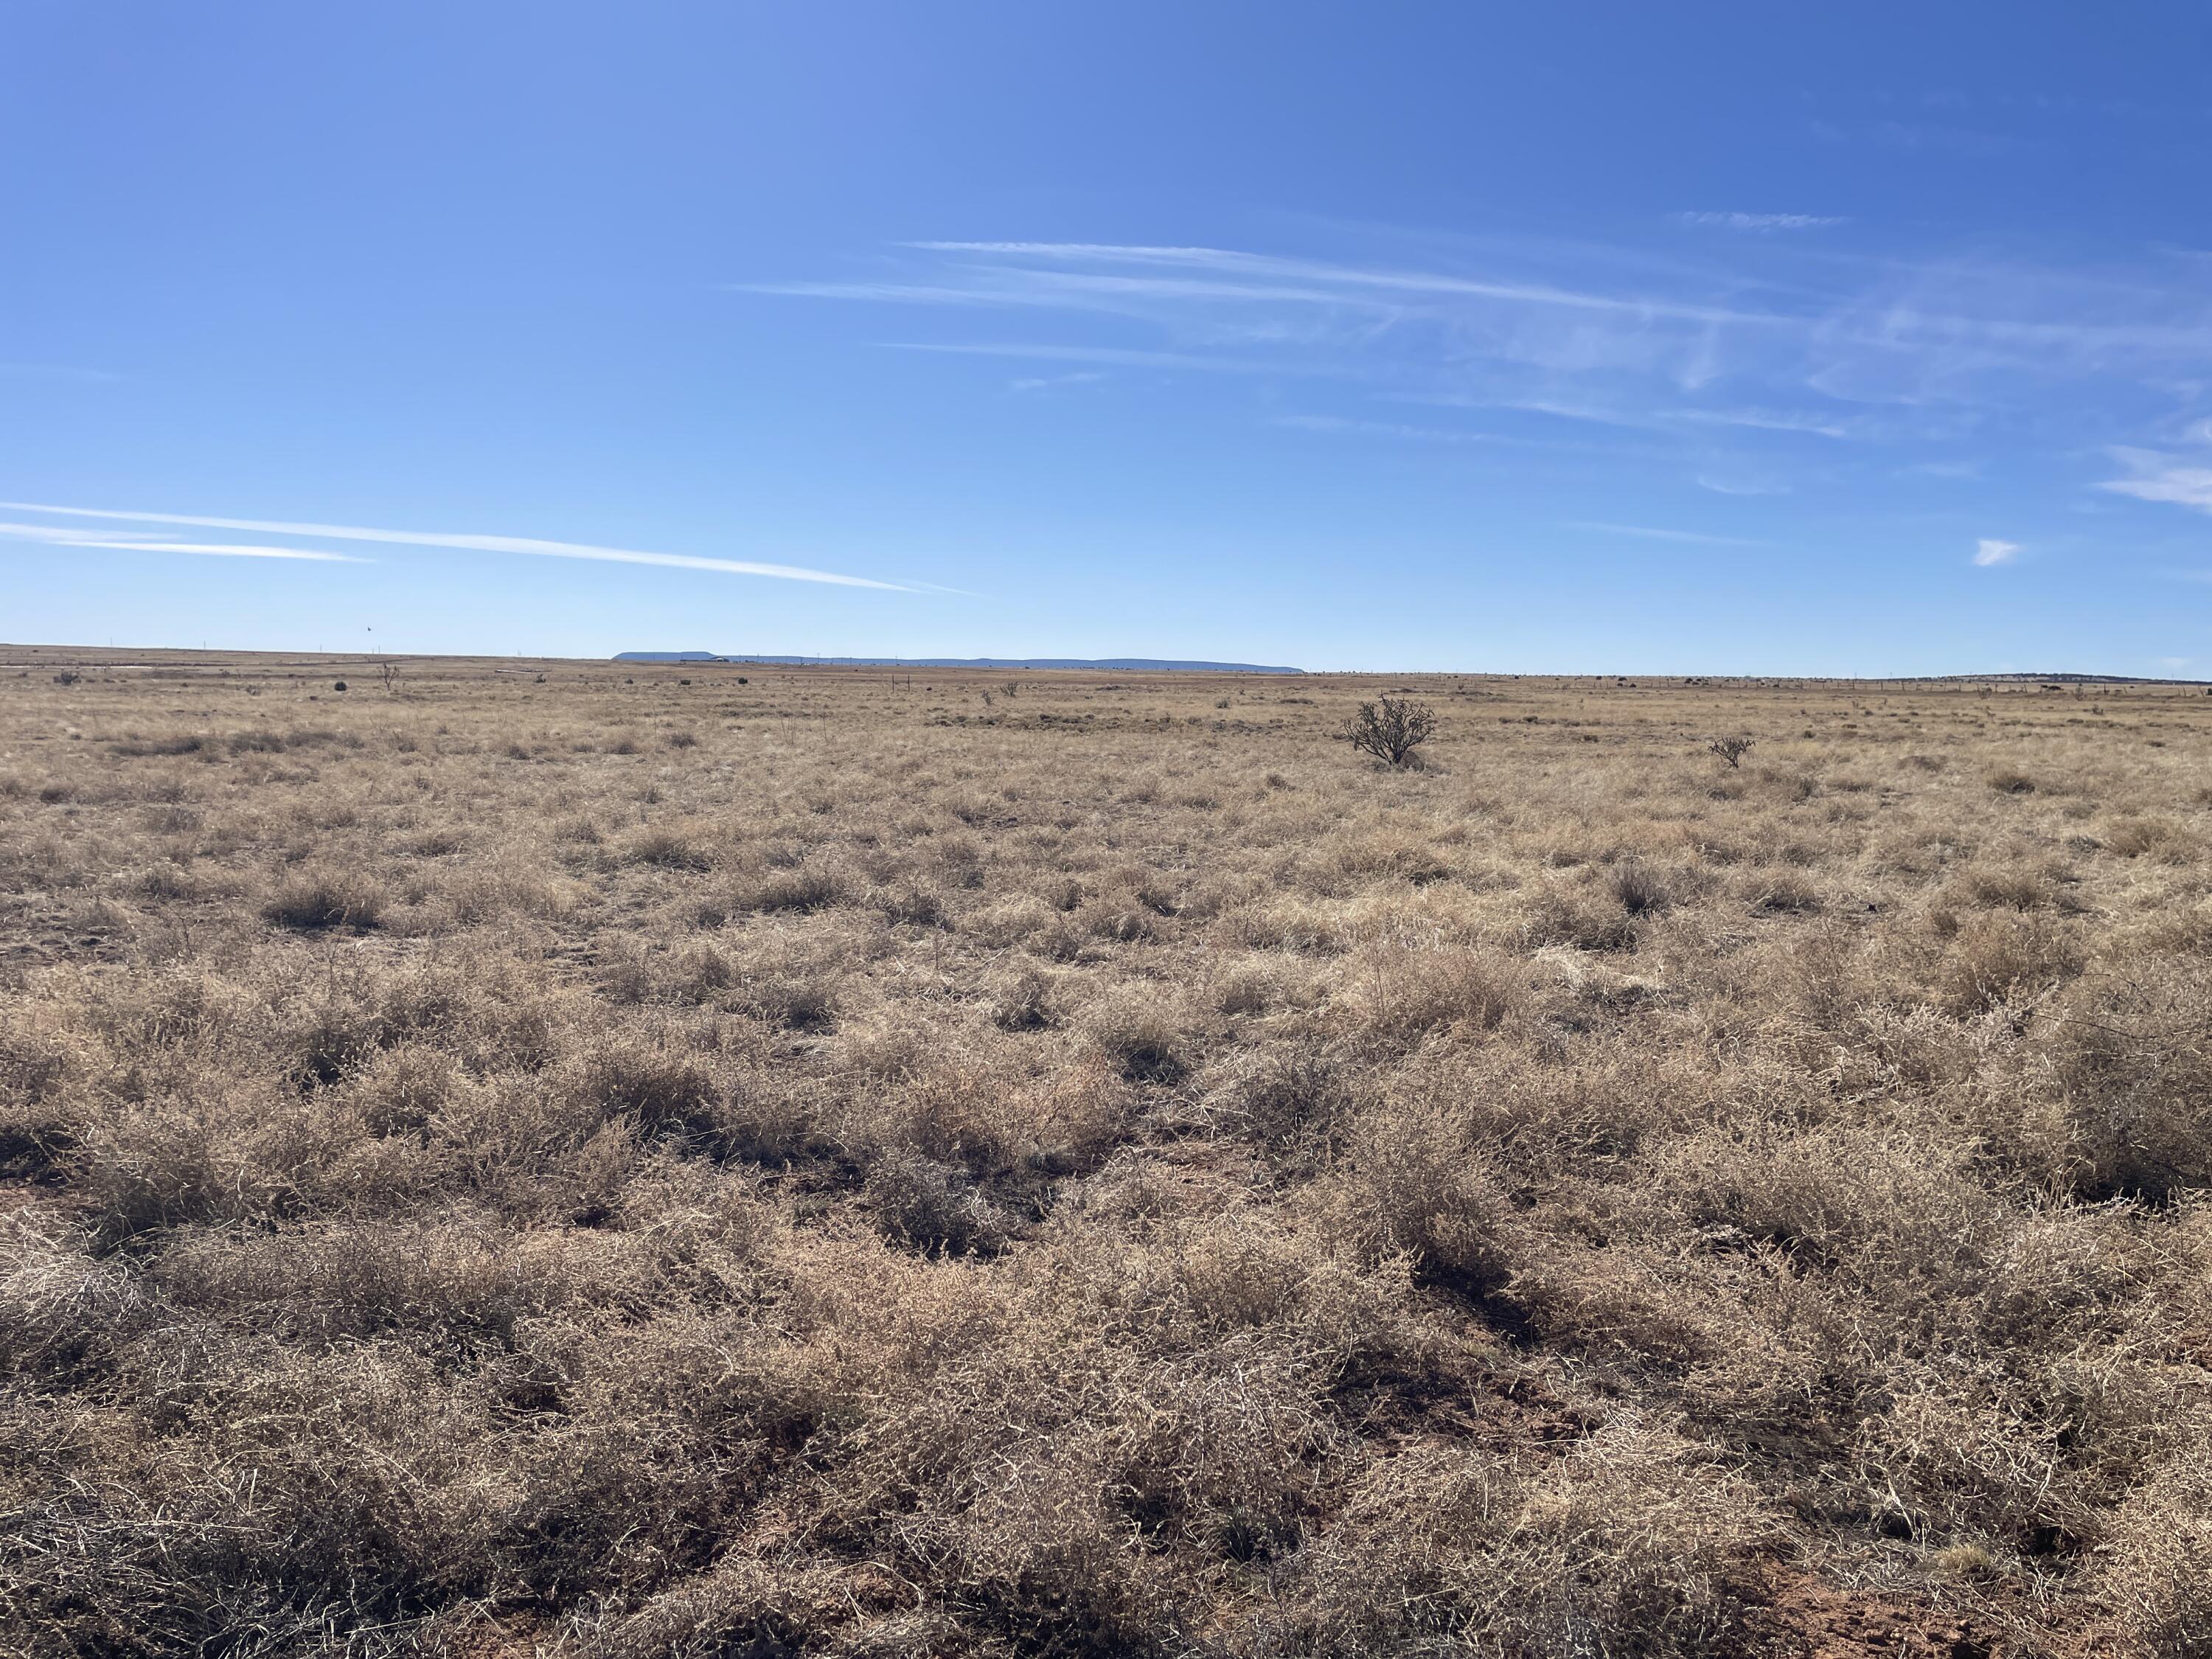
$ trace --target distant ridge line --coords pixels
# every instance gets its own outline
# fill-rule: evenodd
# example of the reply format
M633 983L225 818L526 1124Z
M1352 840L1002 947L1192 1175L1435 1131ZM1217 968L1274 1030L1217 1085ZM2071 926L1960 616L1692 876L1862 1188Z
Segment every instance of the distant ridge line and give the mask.
M720 663L766 665L876 666L935 669L1090 670L1216 672L1270 675L1304 675L1299 667L1218 661L1121 658L1088 659L1062 659L823 657L793 655L721 653L702 651L626 652L615 654L614 661L640 663Z

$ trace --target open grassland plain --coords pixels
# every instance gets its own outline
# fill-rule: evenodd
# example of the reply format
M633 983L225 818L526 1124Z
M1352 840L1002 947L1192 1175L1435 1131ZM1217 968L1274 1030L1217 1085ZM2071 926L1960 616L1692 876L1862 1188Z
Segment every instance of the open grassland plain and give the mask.
M2212 700L2195 689L1094 675L411 661L70 653L0 647L0 1650L30 1656L1056 1656L2208 1655L2212 1629ZM1437 712L1421 769L1389 770L1332 738L1359 701L1405 685Z

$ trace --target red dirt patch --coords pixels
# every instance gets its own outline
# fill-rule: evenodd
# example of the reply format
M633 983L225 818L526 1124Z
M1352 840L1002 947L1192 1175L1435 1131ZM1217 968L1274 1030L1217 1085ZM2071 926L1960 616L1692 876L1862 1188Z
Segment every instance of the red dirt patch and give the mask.
M1906 1597L1844 1588L1802 1569L1776 1567L1768 1574L1770 1597L1758 1620L1777 1654L1801 1659L2002 1659L2019 1650L1995 1632L1968 1619Z

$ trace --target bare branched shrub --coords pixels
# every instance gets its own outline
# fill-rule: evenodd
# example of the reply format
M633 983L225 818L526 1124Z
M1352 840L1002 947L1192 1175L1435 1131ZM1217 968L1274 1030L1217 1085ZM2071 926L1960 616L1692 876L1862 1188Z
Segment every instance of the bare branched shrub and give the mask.
M1746 736L1734 735L1713 739L1707 744L1707 751L1723 760L1732 770L1739 768L1742 758L1754 747L1754 740Z
M1340 734L1355 748L1396 769L1411 763L1416 750L1432 737L1436 725L1432 708L1417 701L1385 696L1374 702L1362 702Z

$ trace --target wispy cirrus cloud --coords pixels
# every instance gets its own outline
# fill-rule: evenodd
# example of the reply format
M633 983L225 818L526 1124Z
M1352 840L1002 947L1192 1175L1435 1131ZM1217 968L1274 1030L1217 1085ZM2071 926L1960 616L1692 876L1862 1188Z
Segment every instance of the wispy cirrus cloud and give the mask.
M1269 424L1286 428L1328 434L1397 439L1424 442L1489 444L1501 441L1498 434L1316 414L1290 414L1273 417Z
M1673 453L1680 477L1759 478L1785 489L1816 446L1850 445L1818 463L1832 475L1864 465L1890 480L1919 466L1968 478L2033 465L2060 477L2121 434L2171 434L2178 409L2212 416L2212 299L2195 257L2150 248L2100 267L1954 253L1841 252L1812 246L1834 215L1697 211L1683 222L1731 234L1660 247L1602 246L1540 237L1455 237L1308 225L1299 234L1329 240L1333 257L1211 244L951 239L894 244L822 278L745 283L753 295L942 313L949 337L894 338L896 350L1303 383L1316 389L1299 416L1257 412L1273 424L1477 447L1541 434L1540 420L1577 421L1626 458ZM2107 489L2212 510L2212 465L2116 452L2129 472ZM1481 410L1463 432L1376 418L1376 400Z
M1565 437L1443 427L1316 413L1294 413L1270 416L1267 424L1279 428L1353 438L1443 447L1464 447L1474 450L1534 451L1601 456L1615 459L1644 453L1643 450Z
M1687 422L1747 428L1771 431L1801 433L1835 439L1846 439L1852 434L1838 417L1758 409L1686 409L1674 411L1672 418Z
M1998 538L1984 538L1978 541L1972 562L1976 567L1989 568L2014 562L2023 550L2020 544Z
M1716 228L1749 232L1766 232L1828 228L1848 222L1844 217L1794 213L1761 213L1735 211L1683 211L1674 216L1678 222L1691 226Z
M690 569L898 592L918 592L921 587L797 566L632 550L530 538L452 532L410 532L300 521L283 521L0 501L0 509L79 519L234 530L310 539L441 548ZM339 559L341 556L298 550L277 551L243 545L234 548L177 543L167 544L167 550L212 552L228 550L246 556ZM134 536L112 544L162 550L161 546ZM84 545L105 544L81 537L71 539L58 534L52 540Z
M1461 407L1509 410L1570 421L1650 431L1680 430L1686 426L1735 427L1774 432L1807 434L1836 440L1867 435L1867 423L1858 416L1745 407L1705 406L1642 409L1567 401L1554 398L1505 396L1494 398L1413 394L1409 400Z
M1186 352L1085 346L1046 343L934 343L895 341L880 343L888 349L952 356L969 356L1100 364L1120 368L1197 371L1204 373L1260 374L1320 373L1258 361Z
M1046 292L1101 291L1185 297L1279 299L1339 306L1362 303L1364 295L1377 293L1415 300L1462 300L1624 315L1674 322L1787 325L1788 316L1678 295L1609 293L1557 282L1484 276L1273 255L1205 246L1121 246L1091 243L935 241L905 245L921 252L981 256L998 261L1174 268L1208 274L1204 279L1110 279L1103 289L1014 263L984 267L1000 276L1018 273L1032 284L1043 278ZM1243 279L1273 278L1267 286Z
M2018 399L2026 383L2109 382L2117 392L2212 374L2212 305L2194 270L2153 259L2135 273L2075 271L1987 260L1887 258L1793 253L1786 242L1755 238L1731 241L1723 264L1604 258L1577 245L1535 242L1483 247L1476 270L1295 256L1220 246L1024 240L938 240L898 245L862 278L756 282L732 286L757 295L1097 319L1148 329L1152 339L933 342L926 349L1128 362L1231 373L1298 374L1392 383L1402 391L1479 392L1499 402L1602 403L1638 418L1731 419L1720 402L1780 411L1775 428L1831 435L1856 408L1880 404L1917 414ZM1808 394L1825 407L1790 410Z
M1705 545L1742 547L1763 547L1773 544L1763 540L1666 527L1598 521L1567 521L1565 528L1647 539Z

